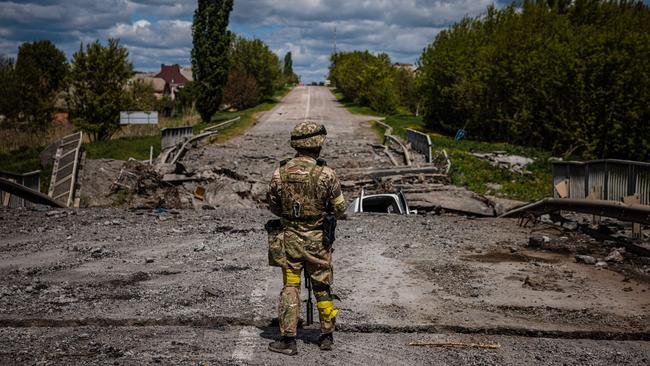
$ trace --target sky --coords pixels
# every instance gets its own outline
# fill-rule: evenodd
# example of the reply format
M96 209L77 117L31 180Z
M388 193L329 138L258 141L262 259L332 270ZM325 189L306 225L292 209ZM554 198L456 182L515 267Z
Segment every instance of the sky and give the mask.
M301 76L303 82L324 80L333 48L336 28L336 47L338 51L368 50L374 53L384 52L389 54L394 62L415 63L424 48L433 41L437 33L467 15L473 16L481 14L495 0L236 0L230 20L230 29L239 35L263 39L282 60L287 51L292 51L294 71ZM119 38L121 44L127 47L136 71L157 71L162 63L190 66L191 34L191 23L197 0L28 0L23 1L0 1L0 54L15 57L19 45L24 42L45 39L51 40L70 58L79 48L81 42L105 41L109 38Z

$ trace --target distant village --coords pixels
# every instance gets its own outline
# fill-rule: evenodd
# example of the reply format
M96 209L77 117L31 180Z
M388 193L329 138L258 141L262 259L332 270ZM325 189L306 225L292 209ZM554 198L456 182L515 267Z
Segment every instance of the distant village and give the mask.
M161 99L165 96L170 97L173 101L175 98L177 93L189 82L193 81L193 76L191 67L182 67L177 64L169 65L161 64L160 71L144 73L137 72L129 81L129 85L132 85L136 82L140 82L144 84L151 84L157 99Z

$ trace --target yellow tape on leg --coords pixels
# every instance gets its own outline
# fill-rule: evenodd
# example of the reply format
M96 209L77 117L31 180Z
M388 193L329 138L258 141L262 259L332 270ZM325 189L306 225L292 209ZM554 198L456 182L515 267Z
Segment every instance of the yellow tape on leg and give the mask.
M283 282L286 286L287 284L292 285L300 285L301 281L301 270L296 270L285 268L283 268Z
M335 197L335 198L330 200L330 203L335 206L344 204L345 203L345 199L343 195L343 194L338 195L340 196Z
M334 308L333 302L331 301L319 301L318 303L317 301L317 306L319 313L321 319L326 320L331 320L337 316L338 310Z

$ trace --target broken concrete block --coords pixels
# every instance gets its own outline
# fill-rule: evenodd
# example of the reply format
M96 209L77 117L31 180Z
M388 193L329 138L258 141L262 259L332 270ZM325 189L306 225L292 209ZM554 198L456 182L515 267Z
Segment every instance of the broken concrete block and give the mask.
M251 184L247 182L239 181L232 185L232 188L233 192L238 193L243 193L250 192L251 190Z
M605 262L603 261L599 261L594 265L599 268L606 269L608 266L609 265Z
M578 263L584 263L589 265L593 265L596 264L596 260L592 256L584 255L576 255L575 258Z
M578 223L573 221L568 221L570 222L564 222L562 225L562 227L567 228L565 229L573 231L577 230L578 226Z
M615 249L610 252L610 253L604 260L607 262L619 263L623 262L624 258L620 252L617 250Z

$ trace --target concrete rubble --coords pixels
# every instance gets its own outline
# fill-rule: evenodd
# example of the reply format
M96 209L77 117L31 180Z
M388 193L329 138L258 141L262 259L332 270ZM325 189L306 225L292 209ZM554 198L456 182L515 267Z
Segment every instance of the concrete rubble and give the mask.
M519 174L530 174L526 169L526 167L534 162L534 159L516 155L510 155L502 151L494 151L496 152L484 153L472 153L472 155L488 162L495 167L506 169Z

